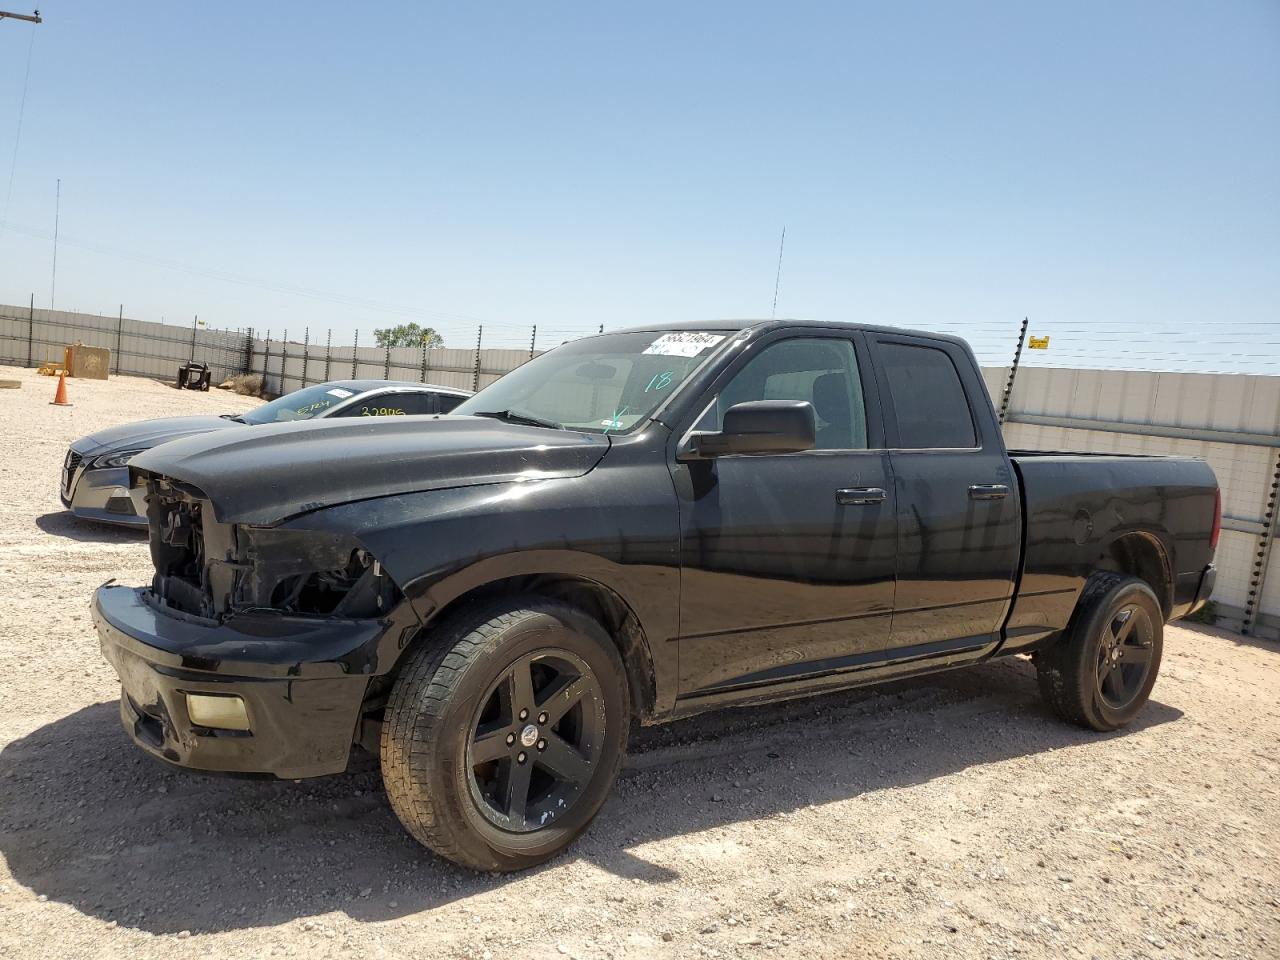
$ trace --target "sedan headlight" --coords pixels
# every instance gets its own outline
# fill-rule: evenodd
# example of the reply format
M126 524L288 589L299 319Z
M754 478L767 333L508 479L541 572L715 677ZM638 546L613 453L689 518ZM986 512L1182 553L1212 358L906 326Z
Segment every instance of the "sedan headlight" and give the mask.
M127 465L133 457L145 451L135 449L102 456L95 458L93 462L92 466L96 468L108 468L123 467Z

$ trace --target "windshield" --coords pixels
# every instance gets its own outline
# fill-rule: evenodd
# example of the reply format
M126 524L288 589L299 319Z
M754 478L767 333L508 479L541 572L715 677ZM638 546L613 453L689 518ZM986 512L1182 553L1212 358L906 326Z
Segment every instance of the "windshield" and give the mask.
M625 433L649 417L696 370L729 334L715 331L651 332L597 335L560 346L520 366L457 407L454 414L499 416L507 420L599 433Z
M246 423L258 425L311 419L321 415L330 408L356 395L355 391L331 384L319 384L287 394L270 402L241 414L239 419Z

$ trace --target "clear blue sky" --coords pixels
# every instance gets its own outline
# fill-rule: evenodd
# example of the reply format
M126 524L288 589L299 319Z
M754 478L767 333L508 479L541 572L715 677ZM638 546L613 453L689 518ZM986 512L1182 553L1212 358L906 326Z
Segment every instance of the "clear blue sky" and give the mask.
M5 199L29 41L35 31L29 89L6 223L0 230L0 302L49 304L55 178L63 180L56 306L184 322L197 313L213 326L334 330L336 340L410 318L438 326L452 346L470 345L479 319L491 345L525 344L535 322L541 347L576 332L648 321L770 314L780 228L788 228L778 315L877 322L969 332L980 351L1002 360L1022 315L1056 339L1046 360L1084 366L1102 352L1140 366L1274 370L1280 343L1280 1L985 3L308 3L190 4L45 0L42 26L0 21L0 204Z

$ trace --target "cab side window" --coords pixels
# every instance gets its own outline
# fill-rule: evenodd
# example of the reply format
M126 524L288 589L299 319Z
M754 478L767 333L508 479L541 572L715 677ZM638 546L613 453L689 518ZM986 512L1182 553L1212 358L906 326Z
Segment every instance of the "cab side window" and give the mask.
M813 404L817 423L816 449L867 449L866 417L862 384L855 351L851 341L839 338L813 337L788 339L767 346L738 371L720 393L714 405L699 425L699 429L720 431L725 410L738 403L760 400L802 400Z
M881 341L877 345L880 359L885 371L897 421L900 447L916 449L949 448L972 448L977 446L977 438L968 400L955 365L946 352L933 347Z

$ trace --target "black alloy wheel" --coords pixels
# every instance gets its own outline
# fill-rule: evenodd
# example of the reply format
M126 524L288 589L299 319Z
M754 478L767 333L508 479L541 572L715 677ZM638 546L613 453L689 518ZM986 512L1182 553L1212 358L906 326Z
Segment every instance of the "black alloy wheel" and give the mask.
M398 818L415 838L445 858L477 870L518 870L541 863L565 849L586 829L607 799L622 762L632 718L628 678L617 644L600 622L562 601L530 595L516 595L465 606L429 631L408 655L393 686L382 726L380 759L387 796Z
M516 833L540 829L571 809L593 777L603 749L605 725L602 688L586 661L567 650L552 649L521 656L495 681L483 697L472 730L467 755L472 799L482 815L496 826Z
M1063 719L1096 731L1113 731L1131 722L1148 700L1159 672L1163 645L1164 610L1150 584L1134 577L1107 571L1096 571L1087 582L1066 630L1048 646L1034 655L1040 690L1047 703Z
M1108 622L1099 647L1096 682L1098 695L1108 708L1123 712L1142 693L1151 668L1153 644L1153 628L1148 611L1136 604L1127 604L1115 612Z

